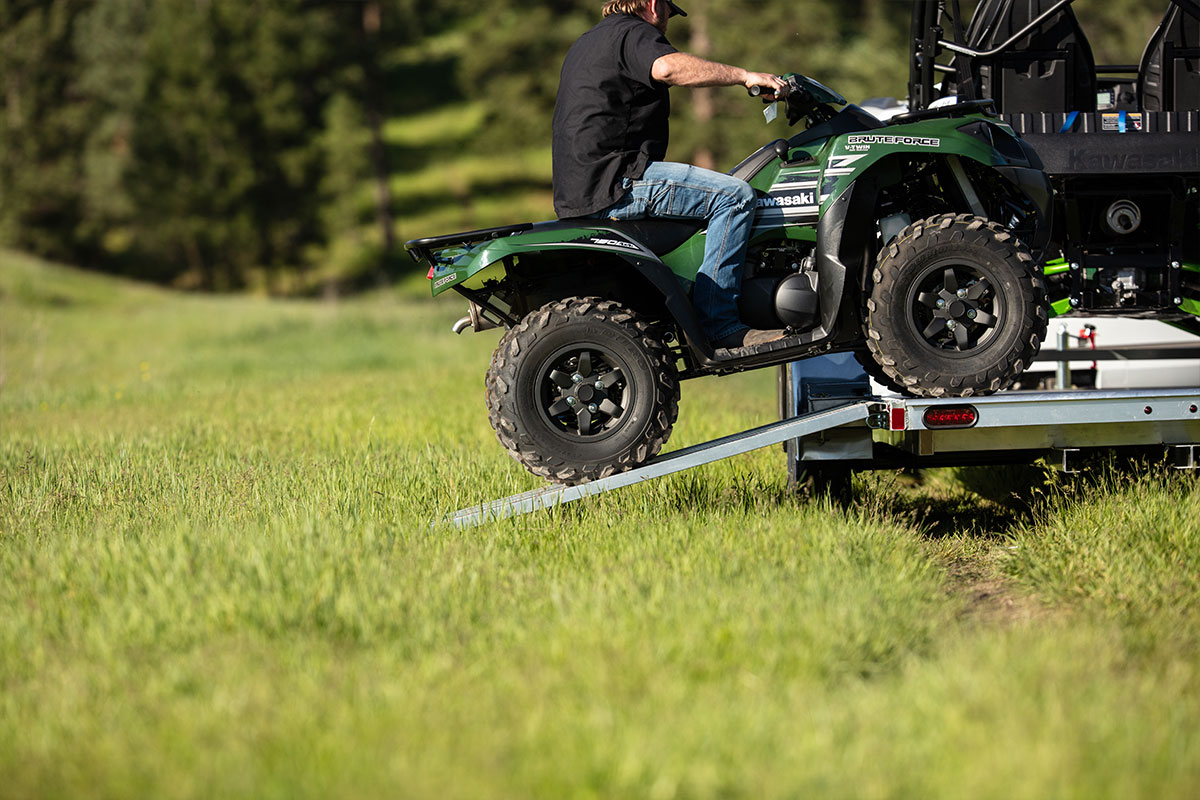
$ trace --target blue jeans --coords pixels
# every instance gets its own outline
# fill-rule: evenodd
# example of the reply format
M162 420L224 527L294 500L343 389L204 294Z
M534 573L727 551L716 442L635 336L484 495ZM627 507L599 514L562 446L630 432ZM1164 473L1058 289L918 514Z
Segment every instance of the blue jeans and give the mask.
M608 209L597 214L616 220L662 217L682 219L704 219L708 222L703 261L698 272L693 292L693 301L702 328L712 342L748 328L739 318L737 304L741 284L742 270L756 206L756 194L748 183L728 175L685 164L666 162L651 162L640 180L623 179L628 194Z

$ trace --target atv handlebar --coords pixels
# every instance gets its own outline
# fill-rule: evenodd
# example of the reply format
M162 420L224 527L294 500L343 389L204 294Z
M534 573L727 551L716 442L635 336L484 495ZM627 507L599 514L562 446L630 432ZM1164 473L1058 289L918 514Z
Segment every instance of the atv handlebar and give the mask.
M748 87L747 92L752 97L761 97L767 93L774 94L773 98L763 97L764 104L772 102L781 101L787 98L791 93L799 88L794 82L783 76L780 76L784 83L783 87L777 90L770 89L767 87L759 85Z
M784 85L780 90L773 92L773 99L764 97L764 104L779 101L784 102L789 125L794 125L801 119L806 119L810 127L831 118L836 113L831 104L844 105L846 101L838 94L810 78L794 73L790 73L782 77ZM750 86L747 91L751 97L760 97L769 89L761 86Z

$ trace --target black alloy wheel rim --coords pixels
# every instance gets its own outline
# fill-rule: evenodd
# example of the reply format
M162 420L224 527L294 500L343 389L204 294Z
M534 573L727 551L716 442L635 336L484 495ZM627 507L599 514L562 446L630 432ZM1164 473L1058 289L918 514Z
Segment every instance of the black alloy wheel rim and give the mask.
M621 426L634 399L634 393L628 381L626 364L604 348L583 344L564 348L547 360L540 371L539 405L547 422L553 430L572 438L590 440L605 438Z
M927 267L914 283L908 299L910 328L926 346L946 356L967 356L986 346L997 335L1004 317L1005 308L993 275L976 265L947 258Z

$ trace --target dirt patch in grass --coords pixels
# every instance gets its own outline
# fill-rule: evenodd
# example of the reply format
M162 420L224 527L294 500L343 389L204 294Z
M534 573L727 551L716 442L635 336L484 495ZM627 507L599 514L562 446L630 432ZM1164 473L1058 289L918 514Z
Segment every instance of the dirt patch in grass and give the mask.
M932 557L943 564L946 572L947 594L961 602L960 620L967 624L986 626L1008 626L1044 618L1049 612L1047 606L1003 573L1001 562L1007 557L1014 530L1029 520L1029 513L987 500L958 486L944 470L881 479L888 489L890 512L919 530Z
M1048 611L1046 606L1020 589L1015 582L1000 573L994 563L1002 556L996 548L992 552L954 558L947 563L948 593L964 602L958 618L964 622L990 626L1006 626L1029 622L1047 617Z

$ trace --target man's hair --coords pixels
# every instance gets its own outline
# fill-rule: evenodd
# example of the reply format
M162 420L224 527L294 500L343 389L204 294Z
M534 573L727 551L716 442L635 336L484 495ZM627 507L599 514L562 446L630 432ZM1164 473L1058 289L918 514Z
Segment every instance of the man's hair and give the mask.
M651 4L654 0L607 0L604 5L603 10L603 18L615 13L622 13L634 16L639 16L642 10Z

